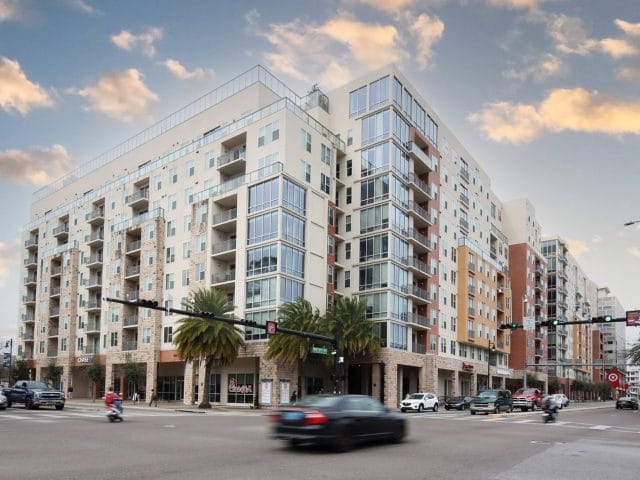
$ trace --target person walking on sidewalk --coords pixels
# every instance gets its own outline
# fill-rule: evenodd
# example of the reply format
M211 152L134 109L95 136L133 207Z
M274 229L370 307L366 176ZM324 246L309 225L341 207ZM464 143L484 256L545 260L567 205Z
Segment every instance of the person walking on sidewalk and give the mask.
M155 393L155 389L152 389L150 397L149 406L150 408L155 400L155 405L157 408L157 394Z

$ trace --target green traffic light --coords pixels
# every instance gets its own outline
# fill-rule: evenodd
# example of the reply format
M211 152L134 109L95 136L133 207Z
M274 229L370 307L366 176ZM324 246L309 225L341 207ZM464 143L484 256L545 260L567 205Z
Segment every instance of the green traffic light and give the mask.
M516 329L518 328L518 324L516 323L511 323L511 327L512 329Z
M612 316L610 315L605 315L604 318L604 322L611 322L612 320Z
M552 324L553 326L557 326L559 322L557 319L553 319L555 320L552 320Z

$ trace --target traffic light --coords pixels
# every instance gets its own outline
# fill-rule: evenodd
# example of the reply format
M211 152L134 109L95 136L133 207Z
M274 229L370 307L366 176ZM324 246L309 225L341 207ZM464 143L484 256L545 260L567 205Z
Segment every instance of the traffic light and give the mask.
M522 328L522 326L514 322L513 323L503 324L502 323L499 327L499 329L503 330L508 329L513 329Z
M152 300L142 299L138 299L137 303L139 307L149 308L153 308L158 307L158 301Z
M591 319L591 323L607 323L612 322L613 318L612 315L607 315L603 316L594 317Z
M548 327L551 326L555 326L559 325L559 320L557 319L551 319L553 320L549 320L541 321L539 325Z
M607 323L612 321L612 316L610 315L605 315L604 318L604 322Z

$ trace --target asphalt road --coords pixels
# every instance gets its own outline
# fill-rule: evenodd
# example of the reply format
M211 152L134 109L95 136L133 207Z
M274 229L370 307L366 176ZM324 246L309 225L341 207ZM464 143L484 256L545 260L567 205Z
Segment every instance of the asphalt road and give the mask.
M125 422L110 424L98 408L68 406L63 412L43 409L35 411L13 408L0 412L0 479L154 479L310 479L507 479L511 480L546 479L636 478L640 467L640 413L636 411L618 411L613 408L582 410L571 408L561 411L558 423L543 425L539 412L488 416L446 411L405 414L409 424L409 436L403 444L366 446L345 454L308 447L292 450L267 437L270 427L263 413L234 411L202 413L176 412L168 410L128 409Z

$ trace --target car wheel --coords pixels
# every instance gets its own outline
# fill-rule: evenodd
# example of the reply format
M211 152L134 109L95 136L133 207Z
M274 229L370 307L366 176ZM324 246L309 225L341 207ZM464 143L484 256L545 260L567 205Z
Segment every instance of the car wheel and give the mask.
M476 415L476 411L471 410L471 412L470 410L471 415Z
M57 410L63 410L64 406L65 405L56 405L55 408Z
M30 398L26 398L25 403L25 409L32 409L33 407L33 403L31 399Z
M12 405L12 403L10 402L7 403L7 408L10 408Z
M402 408L401 409L401 413L405 413L406 411L406 409Z
M342 432L340 439L337 445L337 450L340 452L347 452L353 449L354 444L354 440L353 435L349 429L345 428Z
M404 426L400 426L397 432L394 433L391 438L391 443L402 443L406 434Z
M508 412L511 413L513 412L513 405L509 405Z
M438 403L435 403L433 407L433 412L437 412L438 410Z
M450 409L450 407L446 405L445 408L445 410L449 411Z
M420 403L417 410L419 414L420 413L423 411L423 405L421 404Z

